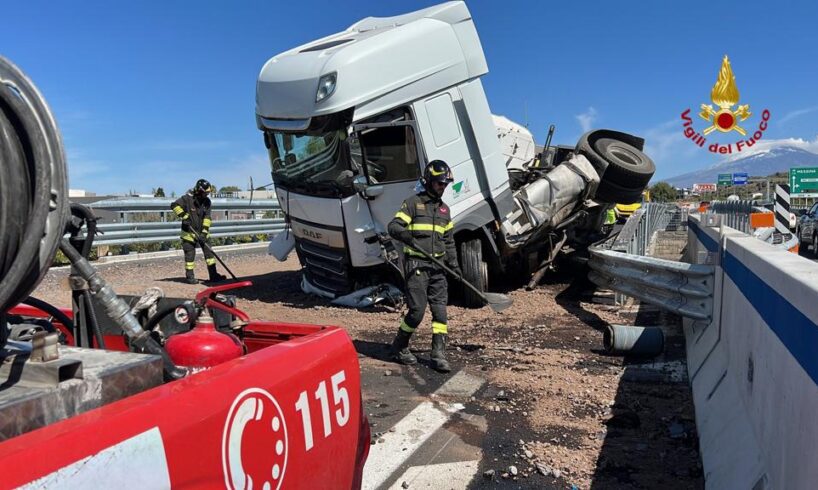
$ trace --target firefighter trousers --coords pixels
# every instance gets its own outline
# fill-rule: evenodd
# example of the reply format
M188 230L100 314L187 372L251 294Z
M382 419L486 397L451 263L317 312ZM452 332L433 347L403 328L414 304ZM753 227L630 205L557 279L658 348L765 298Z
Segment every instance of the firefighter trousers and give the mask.
M185 264L185 269L189 271L195 269L195 252L196 244L182 239L182 248L184 252ZM212 252L208 249L202 248L206 263L209 266L216 264L216 259Z
M438 267L433 266L417 266L417 261L409 261L406 273L406 298L409 311L401 322L400 329L408 333L413 333L420 324L424 316L427 302L432 314L432 329L434 334L447 334L447 313L446 309L448 297L447 279L444 271Z

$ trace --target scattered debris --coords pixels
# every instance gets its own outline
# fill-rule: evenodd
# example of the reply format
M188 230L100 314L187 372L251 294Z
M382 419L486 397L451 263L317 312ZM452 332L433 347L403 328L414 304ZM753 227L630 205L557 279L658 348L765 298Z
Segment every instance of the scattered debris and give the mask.
M357 308L366 308L381 303L394 307L400 304L403 297L401 291L393 285L384 283L379 285L367 287L343 296L333 299L330 303L337 306L343 306Z

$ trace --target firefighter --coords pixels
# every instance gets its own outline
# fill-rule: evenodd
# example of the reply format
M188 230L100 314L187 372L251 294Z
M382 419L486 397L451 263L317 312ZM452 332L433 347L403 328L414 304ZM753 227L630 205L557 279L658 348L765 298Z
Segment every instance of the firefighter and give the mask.
M428 302L432 315L432 344L431 359L433 368L442 372L450 372L450 367L445 355L446 341L448 332L446 307L448 296L446 273L440 267L417 251L417 246L443 262L461 276L453 236L453 225L450 214L450 209L441 199L446 186L453 181L451 169L443 160L434 160L426 166L421 180L424 190L404 201L388 227L390 236L404 243L404 271L408 312L403 318L391 347L391 356L396 362L407 365L414 365L418 360L408 349L410 338L422 320Z
M207 195L215 189L206 179L199 179L191 190L172 203L171 208L182 221L180 236L184 253L186 282L190 284L197 284L194 273L195 261L195 248L200 240L207 242L211 223L211 201ZM210 282L217 282L225 280L226 276L218 273L216 269L216 259L209 248L202 247L208 270Z

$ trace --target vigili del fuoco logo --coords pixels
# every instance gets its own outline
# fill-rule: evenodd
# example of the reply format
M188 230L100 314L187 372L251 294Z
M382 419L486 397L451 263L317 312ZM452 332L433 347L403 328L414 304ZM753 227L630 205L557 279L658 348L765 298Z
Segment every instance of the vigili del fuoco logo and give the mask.
M725 55L716 82L711 91L711 98L712 104L701 104L701 112L697 115L709 124L699 133L694 128L690 108L686 109L681 115L684 136L699 147L706 147L710 152L720 154L729 154L738 153L751 147L763 137L763 133L767 129L771 111L764 109L761 114L761 119L755 131L748 135L751 130L745 129L744 123L753 115L748 104L742 104L738 105L740 98L734 75L727 55ZM714 142L708 145L706 137L715 131L731 134L735 132L744 137L734 141L726 143Z

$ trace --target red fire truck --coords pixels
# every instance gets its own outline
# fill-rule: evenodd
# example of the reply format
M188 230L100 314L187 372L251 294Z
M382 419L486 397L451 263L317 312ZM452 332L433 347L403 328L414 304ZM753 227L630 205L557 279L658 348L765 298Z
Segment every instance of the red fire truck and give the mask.
M253 286L248 280L206 289L189 301L179 300L137 312L114 292L87 260L95 230L95 219L85 207L68 204L64 157L59 134L48 107L26 75L0 56L0 333L0 468L4 487L51 488L115 488L226 487L230 489L327 488L359 488L370 442L370 429L362 408L358 358L348 334L340 327L251 320L229 295L231 289ZM29 297L47 271L58 248L71 260L72 307L60 309Z

